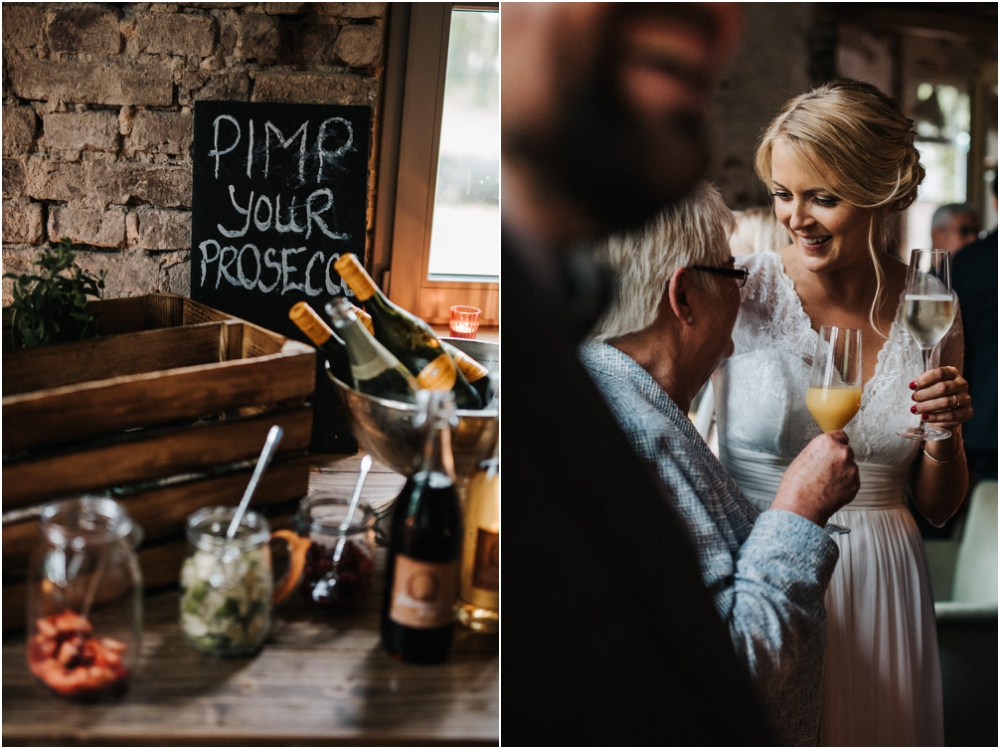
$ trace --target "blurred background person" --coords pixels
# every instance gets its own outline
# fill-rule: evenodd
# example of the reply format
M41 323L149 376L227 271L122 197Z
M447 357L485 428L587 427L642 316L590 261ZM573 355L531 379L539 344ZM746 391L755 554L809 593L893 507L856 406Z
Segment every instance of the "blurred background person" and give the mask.
M977 211L968 203L952 203L943 205L936 209L931 219L931 248L946 250L954 255L957 251L977 238L980 230L980 223Z
M591 244L611 233L641 224L664 205L682 198L699 180L708 164L706 113L714 83L736 49L738 9L732 4L515 3L502 5L502 247L505 338L516 341L518 366L505 374L504 460L517 467L504 478L505 526L510 540L503 559L505 700L502 739L505 745L574 744L772 744L775 738L702 582L695 550L662 485L635 455L577 357L577 345L602 312L612 292L612 278L594 262Z
M747 270L734 264L727 242L733 219L716 188L704 183L687 198L657 215L641 229L615 235L598 247L597 256L617 272L617 295L580 355L636 452L670 489L670 498L696 542L703 579L728 630L735 650L753 680L783 744L812 747L818 741L826 618L823 597L840 552L823 527L831 514L852 499L858 488L858 473L843 431L816 437L791 464L769 509L761 513L749 502L698 433L686 415L693 397L733 347L731 333L740 304L740 291Z
M955 254L952 273L954 291L958 296L963 315L965 350L965 376L969 383L969 391L975 402L974 414L963 428L967 458L972 481L997 479L998 415L997 399L998 391L998 244L997 226L984 237L965 246ZM997 176L993 177L991 188L994 210L997 204Z

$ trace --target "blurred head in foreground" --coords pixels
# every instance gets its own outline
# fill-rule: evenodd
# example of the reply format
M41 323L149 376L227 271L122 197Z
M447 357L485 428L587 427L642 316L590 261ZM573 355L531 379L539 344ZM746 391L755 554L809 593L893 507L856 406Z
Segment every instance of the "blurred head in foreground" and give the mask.
M581 239L595 239L617 230L641 224L662 206L683 196L702 176L708 161L705 119L713 83L734 53L738 30L738 13L735 4L639 3L515 3L502 5L503 38L502 119L505 219L548 246L559 246Z

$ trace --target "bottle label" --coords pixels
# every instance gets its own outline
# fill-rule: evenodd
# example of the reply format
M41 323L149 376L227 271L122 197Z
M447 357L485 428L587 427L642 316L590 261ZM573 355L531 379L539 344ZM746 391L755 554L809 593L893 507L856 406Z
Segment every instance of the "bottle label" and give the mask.
M417 375L416 379L420 387L429 390L450 390L454 387L457 377L455 364L447 353L443 353L427 364Z
M358 382L363 382L366 380L373 380L388 369L393 369L396 363L388 360L378 355L382 352L376 351L371 359L361 364L356 364L351 361L351 373Z
M334 267L353 292L358 300L363 302L370 298L376 291L373 281L352 253L344 253L334 263Z
M499 590L499 534L480 527L477 534L475 558L472 576L472 587L494 592Z
M419 629L427 629L445 626L451 621L453 603L455 598L458 566L458 560L443 562L431 562L413 559L403 554L397 554L395 558L393 589L389 615L391 620L401 625Z

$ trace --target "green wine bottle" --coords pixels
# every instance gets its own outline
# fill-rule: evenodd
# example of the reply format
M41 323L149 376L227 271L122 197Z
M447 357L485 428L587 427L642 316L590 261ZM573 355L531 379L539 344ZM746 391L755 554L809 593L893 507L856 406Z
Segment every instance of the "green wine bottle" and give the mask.
M492 384L489 378L489 370L475 359L443 339L441 343L444 349L453 359L458 369L468 382L476 391L480 398L482 407L486 408L490 402L492 394ZM357 305L351 304L351 308L370 334L375 335L375 330L371 315Z
M413 373L421 388L431 390L451 390L454 394L455 406L465 409L479 409L483 407L479 395L457 368L456 364L443 348L439 339L425 322L388 300L381 292L353 254L345 253L335 262L334 267L373 320L376 338Z
M346 299L336 298L326 305L326 309L338 334L344 338L356 389L368 395L406 403L414 403L418 386L416 380L397 358L368 333L364 326L351 309Z
M355 386L347 351L344 341L339 338L313 309L306 302L302 301L295 304L289 312L289 317L292 321L314 344L326 358L330 365L331 372L338 380L351 387Z
M441 341L442 346L455 362L458 369L468 382L476 391L480 398L482 407L485 408L489 406L492 394L488 368L475 359L448 342Z

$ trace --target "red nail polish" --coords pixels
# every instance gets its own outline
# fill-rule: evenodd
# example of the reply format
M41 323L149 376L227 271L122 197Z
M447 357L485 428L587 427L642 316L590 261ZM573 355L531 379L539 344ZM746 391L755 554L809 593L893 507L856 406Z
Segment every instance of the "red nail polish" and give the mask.
M915 381L909 384L910 389L912 390L916 390L917 388Z
M924 415L923 413L921 418L926 421L927 420L929 419L929 415L925 413Z
M917 412L917 406L915 405L911 407L910 411L914 414Z

